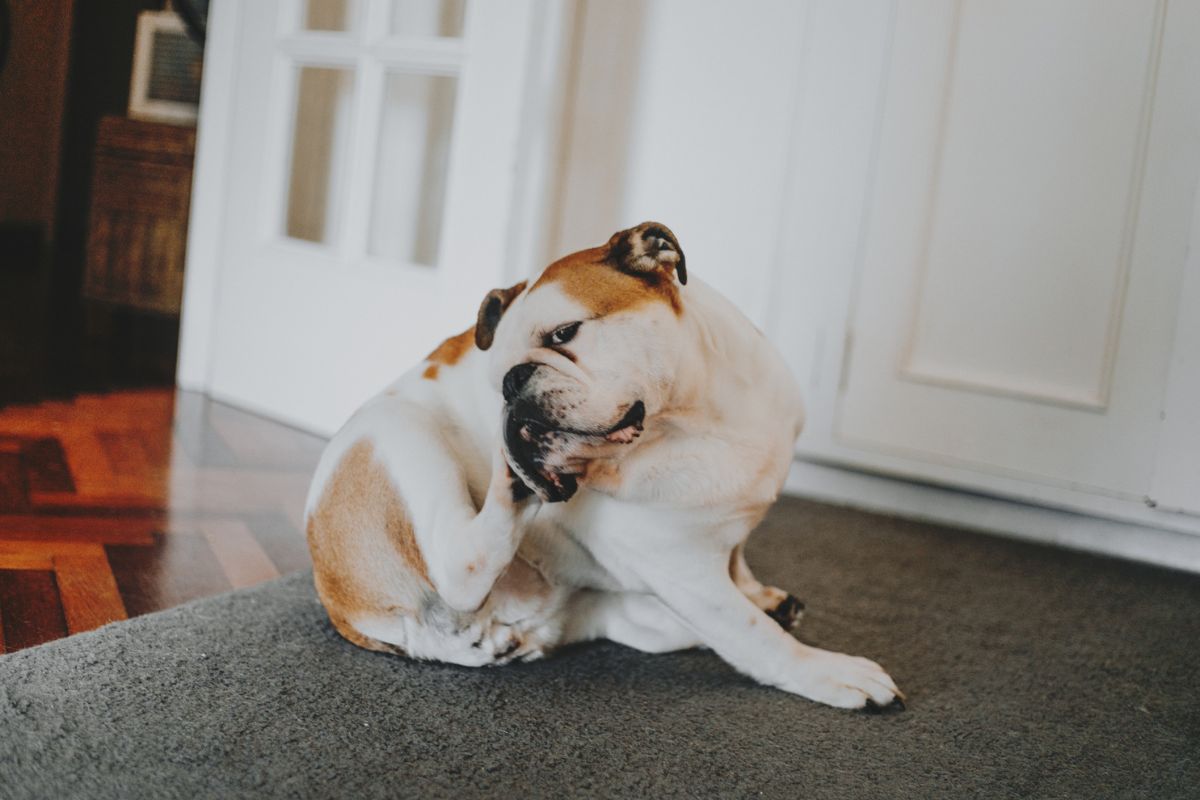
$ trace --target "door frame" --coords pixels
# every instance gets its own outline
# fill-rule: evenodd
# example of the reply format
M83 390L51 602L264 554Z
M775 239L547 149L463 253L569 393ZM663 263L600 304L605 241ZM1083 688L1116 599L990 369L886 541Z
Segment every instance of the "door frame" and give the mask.
M788 307L772 310L769 334L778 342L801 385L808 409L808 420L797 445L797 466L787 487L791 492L859 505L853 498L864 486L864 472L940 487L963 489L981 496L1081 513L1138 526L1200 535L1200 517L1157 509L1153 498L1140 502L855 448L836 438L836 412L853 348L851 325L862 265L865 228L874 185L896 18L896 2L879 3L868 0L811 0L794 129L793 151L783 209L774 297L787 299ZM1200 402L1200 359L1175 358L1166 380L1170 397ZM1200 292L1200 229L1200 197L1198 193L1191 240L1195 243L1185 266L1185 286L1194 299ZM1165 419L1159 446L1160 474L1167 454L1182 445L1172 440L1181 423L1176 416ZM1183 348L1184 326L1197 322L1180 319L1175 350ZM1156 476L1155 491L1164 485L1165 476ZM898 499L894 511L906 513Z
M1191 309L1191 313L1179 313L1177 320L1174 345L1167 378L1166 397L1158 449L1158 458L1148 500L1162 513L1177 511L1200 514L1200 350L1197 346L1200 341L1200 189L1198 189L1193 209L1191 234L1179 302L1180 310Z
M210 8L197 135L176 381L179 388L212 394L216 314L220 298L222 266L226 257L224 242L225 209L238 62L240 24L244 6L237 0L213 0ZM536 43L524 56L522 128L516 162L516 188L503 268L506 279L517 280L552 256L545 232L553 218L564 102L570 76L570 49L580 0L534 0L532 42Z

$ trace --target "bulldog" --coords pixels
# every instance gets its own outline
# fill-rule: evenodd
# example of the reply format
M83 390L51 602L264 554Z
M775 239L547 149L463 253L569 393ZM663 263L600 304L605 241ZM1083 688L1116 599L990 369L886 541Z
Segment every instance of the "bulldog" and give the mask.
M688 276L681 244L665 225L650 221L613 235L605 245L564 256L530 280L486 295L473 328L448 340L355 413L328 445L315 472L305 511L317 593L338 633L363 648L473 667L538 658L567 643L606 638L651 654L704 646L756 681L823 703L844 708L887 707L903 697L892 680L874 661L808 646L790 634L803 607L792 595L756 580L743 557L744 542L778 496L805 416L797 388L781 357L759 330L713 289Z

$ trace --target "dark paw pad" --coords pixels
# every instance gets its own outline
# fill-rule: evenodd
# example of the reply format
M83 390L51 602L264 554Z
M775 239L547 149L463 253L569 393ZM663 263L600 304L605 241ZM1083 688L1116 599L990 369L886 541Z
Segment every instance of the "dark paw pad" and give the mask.
M794 596L790 594L767 614L784 629L790 631L794 630L798 625L802 616L805 606L803 602Z

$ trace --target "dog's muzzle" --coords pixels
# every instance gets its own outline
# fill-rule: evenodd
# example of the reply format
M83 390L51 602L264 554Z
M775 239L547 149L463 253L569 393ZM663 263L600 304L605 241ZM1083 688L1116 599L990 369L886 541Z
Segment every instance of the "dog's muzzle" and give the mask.
M605 441L620 444L629 444L641 433L645 417L645 404L640 400L633 403L619 421L611 427L593 430L570 429L554 424L540 406L533 402L518 397L505 406L504 440L511 467L519 480L544 502L562 502L570 499L578 491L578 473L565 471L550 464L554 456L561 456L584 442Z
M557 433L541 415L528 405L520 404L507 408L504 429L504 439L511 467L520 481L544 502L562 502L570 499L578 489L578 481L576 476L551 469L547 464L547 458L556 446Z

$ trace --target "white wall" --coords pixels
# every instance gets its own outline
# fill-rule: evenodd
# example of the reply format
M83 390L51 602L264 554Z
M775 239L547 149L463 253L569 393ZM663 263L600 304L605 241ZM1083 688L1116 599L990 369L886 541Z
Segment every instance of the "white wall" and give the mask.
M745 4L671 0L603 2L588 1L577 34L576 91L568 125L561 215L555 249L559 254L603 242L614 230L652 218L672 227L689 255L689 272L717 286L760 326L768 324L773 270L779 262L780 215L788 164L807 4L790 0L760 0L749 14Z
M689 256L689 271L722 290L781 346L816 414L832 415L833 409L820 406L841 365L841 339L852 295L858 235L868 181L880 86L889 43L890 11L875 0L764 0L751 15L736 3L681 0L584 0L575 27L575 60L570 77L558 200L559 214L549 253L558 255L604 241L613 231L652 217L673 227Z

